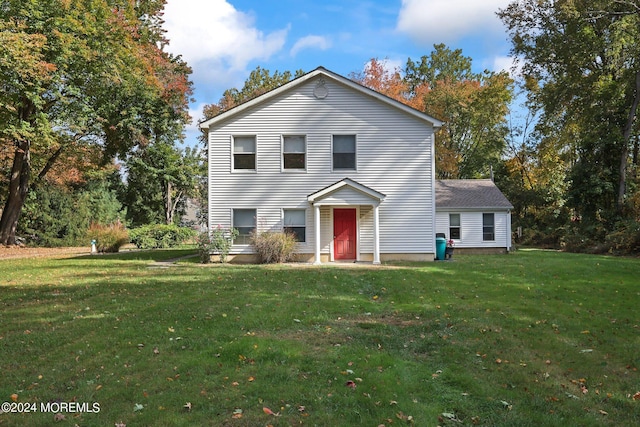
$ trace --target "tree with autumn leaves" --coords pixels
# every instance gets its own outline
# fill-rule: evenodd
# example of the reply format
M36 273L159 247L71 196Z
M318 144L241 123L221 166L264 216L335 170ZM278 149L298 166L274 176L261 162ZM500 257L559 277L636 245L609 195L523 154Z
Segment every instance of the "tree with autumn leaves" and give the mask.
M43 179L70 153L98 154L97 165L108 165L116 155L123 157L134 147L148 145L160 140L180 140L186 121L189 98L191 94L190 69L183 60L164 51L167 41L161 28L164 0L119 1L111 0L6 0L0 10L0 141L3 159L10 164L5 204L0 221L0 244L14 244L19 219L33 181Z
M507 119L513 92L513 81L506 72L493 72L473 73L472 68L472 59L462 55L461 49L451 50L443 44L438 44L430 54L421 57L419 63L409 59L404 70L389 70L384 62L373 58L362 73L353 73L349 76L359 83L439 119L445 123L435 137L436 174L439 179L450 179L488 177L491 169L499 164L505 149L508 130Z

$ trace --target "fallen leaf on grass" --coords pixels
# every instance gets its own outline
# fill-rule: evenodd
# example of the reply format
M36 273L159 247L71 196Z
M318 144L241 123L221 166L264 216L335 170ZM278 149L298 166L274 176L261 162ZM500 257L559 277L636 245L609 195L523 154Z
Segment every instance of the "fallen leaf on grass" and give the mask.
M346 386L350 388L355 389L357 387L354 381L350 380L346 382L345 385Z
M243 410L239 408L238 408L236 409L235 409L232 415L232 418L237 419L242 418L243 414Z
M633 400L640 400L640 391L638 392L636 392L633 396Z
M133 411L135 412L140 411L145 407L141 404L136 403L134 406Z
M396 417L401 420L411 422L413 421L413 417L410 415L406 415L402 412L400 412L396 414Z
M605 411L601 410L597 411L602 415L607 415L609 414Z
M191 402L187 402L183 407L188 411L191 411L192 407L192 406Z
M62 421L66 420L66 418L64 414L60 413L56 413L54 416L54 421L59 422L57 421Z
M268 415L272 415L278 417L276 416L280 416L280 413L274 413L271 409L267 407L263 407L263 412Z
M17 396L19 395L15 393L10 396L12 401L15 402L17 402L19 396Z
M447 420L455 422L462 423L462 420L458 419L455 414L451 413L442 413L440 419L441 417L443 422L443 420Z

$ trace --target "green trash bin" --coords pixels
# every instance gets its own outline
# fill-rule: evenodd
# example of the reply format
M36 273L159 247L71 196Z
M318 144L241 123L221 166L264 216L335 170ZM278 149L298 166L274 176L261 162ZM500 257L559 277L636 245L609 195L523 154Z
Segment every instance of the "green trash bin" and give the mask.
M436 240L436 260L445 260L446 246L446 239L442 237L437 237Z

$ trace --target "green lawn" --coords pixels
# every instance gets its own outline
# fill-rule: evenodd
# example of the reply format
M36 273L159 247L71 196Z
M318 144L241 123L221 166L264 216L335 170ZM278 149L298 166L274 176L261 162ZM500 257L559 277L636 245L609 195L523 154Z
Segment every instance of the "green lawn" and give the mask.
M640 425L640 268L639 259L522 250L511 255L475 256L456 255L455 261L377 267L201 266L188 260L168 269L153 265L154 259L185 255L185 251L165 251L60 259L7 260L0 263L0 401L16 402L9 407L37 413L0 413L0 426L112 426L119 422L130 426L434 426L438 425L539 426Z

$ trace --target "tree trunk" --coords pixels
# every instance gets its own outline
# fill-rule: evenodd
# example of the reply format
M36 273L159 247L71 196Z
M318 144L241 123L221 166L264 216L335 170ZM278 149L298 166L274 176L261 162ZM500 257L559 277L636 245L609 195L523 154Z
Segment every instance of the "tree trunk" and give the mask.
M623 133L623 147L620 156L619 179L617 205L618 212L621 212L624 206L626 190L626 174L629 152L629 148L633 126L636 116L636 114L640 100L640 69L636 73L634 98Z
M172 189L171 182L168 179L165 184L165 221L167 225L173 224L172 197L171 193Z
M176 209L181 200L183 194L180 190L174 198L172 193L173 187L171 181L166 181L164 190L165 192L164 198L165 200L165 221L167 225L173 224L175 216Z
M30 158L30 141L26 140L17 142L15 152L9 184L9 190L7 198L0 222L0 243L6 245L12 245L16 243L16 231L19 219L26 197L28 191L31 171Z

